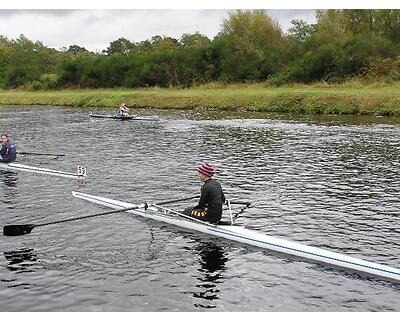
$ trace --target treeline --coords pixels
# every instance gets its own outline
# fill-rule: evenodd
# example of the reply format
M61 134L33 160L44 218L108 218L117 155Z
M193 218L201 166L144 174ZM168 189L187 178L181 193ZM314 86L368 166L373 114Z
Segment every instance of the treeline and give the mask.
M199 33L183 34L180 39L157 35L146 41L134 42L121 38L111 42L106 50L94 53L76 45L58 50L48 48L40 42L33 42L22 35L14 41L0 35L0 88L16 88L46 89L67 88L144 87L150 86L171 87L187 87L214 82L232 83L263 82L272 85L283 85L293 83L310 83L315 82L340 83L356 78L372 81L400 81L400 10L316 10L316 24L308 24L302 20L293 20L291 28L285 34L277 21L268 16L264 10L235 10L222 23L218 35L212 40Z

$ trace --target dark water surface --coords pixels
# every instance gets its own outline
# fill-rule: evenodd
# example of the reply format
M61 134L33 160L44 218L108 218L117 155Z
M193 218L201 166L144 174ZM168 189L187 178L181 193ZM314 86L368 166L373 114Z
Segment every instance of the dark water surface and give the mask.
M88 119L88 111L106 111L51 107L21 107L0 107L0 131L9 133L16 142L20 151L63 153L70 156L55 159L35 156L19 156L21 163L74 172L78 163L88 167L88 179L82 183L68 179L28 173L0 172L0 225L22 223L41 223L100 212L108 210L73 198L70 191L76 190L139 203L145 200L159 201L197 194L201 185L196 176L196 167L203 158L217 165L217 177L223 185L227 195L263 204L264 208L252 208L239 215L235 223L271 235L301 242L399 268L400 246L399 197L400 119L348 117L298 118L257 114L208 113L138 110L141 115L159 115L162 121L154 123ZM127 212L84 220L35 228L30 235L15 237L0 236L0 311L344 311L400 311L400 285L395 283L294 258L134 217Z

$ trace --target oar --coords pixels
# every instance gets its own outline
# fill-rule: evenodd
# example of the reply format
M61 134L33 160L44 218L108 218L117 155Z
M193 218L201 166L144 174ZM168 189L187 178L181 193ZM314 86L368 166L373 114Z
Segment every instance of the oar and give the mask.
M169 200L161 202L155 203L157 205L163 205L177 202L189 200L199 198L199 196L191 196L191 197L175 199L176 200Z
M137 205L131 207L120 209L105 212L101 213L84 216L51 222L39 224L35 224L13 225L9 225L3 226L3 235L8 236L17 236L31 233L33 228L43 226L61 223L66 222L79 220L94 217L112 214L126 211L139 208L140 207L145 207L145 205ZM170 203L182 201L196 198L199 196L191 196L193 197L175 199L157 203L157 205L162 205Z
M62 220L51 222L39 224L12 225L9 225L3 226L3 235L8 236L16 236L21 235L28 234L31 232L33 228L42 226L49 225L78 220L94 217L99 216L112 214L138 208L139 206L137 205L135 206L129 207L127 208L114 210L96 214L73 218Z
M53 156L58 157L65 156L65 154L60 154L44 153L28 152L19 151L18 153L17 151L17 154L26 155L31 155L48 156Z
M230 201L230 204L235 204L244 205L248 207L252 204L250 202L240 201L236 201L232 200L234 201ZM226 203L227 205L227 202Z

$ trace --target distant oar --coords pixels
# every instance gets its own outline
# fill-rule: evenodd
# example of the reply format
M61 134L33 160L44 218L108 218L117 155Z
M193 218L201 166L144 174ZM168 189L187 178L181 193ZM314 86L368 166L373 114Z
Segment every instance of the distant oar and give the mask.
M53 156L58 157L65 156L65 154L60 154L44 153L28 152L23 152L19 151L21 152L17 152L17 154L26 155L31 155L48 156Z
M252 206L251 205L251 203L249 202L242 201L238 201L232 200L234 201L230 201L230 204L233 204L244 205L248 207ZM227 202L226 203L227 205Z
M119 209L105 212L101 213L84 216L51 222L39 224L35 224L13 225L9 225L3 226L3 235L8 236L17 236L31 233L32 230L36 227L44 226L49 225L73 221L94 217L113 214L139 208L141 207L145 207L145 205L138 205L130 207L121 209ZM162 205L182 201L196 198L199 196L191 196L193 197L174 199L176 200L170 200L162 202L156 203L158 205Z

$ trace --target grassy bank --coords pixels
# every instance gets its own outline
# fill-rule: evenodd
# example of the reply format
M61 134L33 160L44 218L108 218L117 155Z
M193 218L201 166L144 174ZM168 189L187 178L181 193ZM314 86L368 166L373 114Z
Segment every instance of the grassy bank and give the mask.
M173 109L185 109L208 108L226 110L242 110L272 112L285 112L319 114L368 114L400 116L400 84L394 85L337 85L333 86L325 85L301 85L276 88L259 85L214 85L206 86L188 89L162 89L158 88L138 89L107 89L38 91L0 91L0 105L50 105L88 107L111 107L116 108L124 100L128 106L142 108Z

